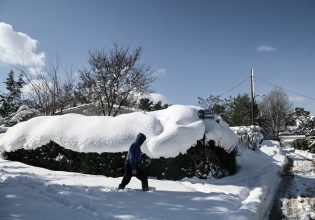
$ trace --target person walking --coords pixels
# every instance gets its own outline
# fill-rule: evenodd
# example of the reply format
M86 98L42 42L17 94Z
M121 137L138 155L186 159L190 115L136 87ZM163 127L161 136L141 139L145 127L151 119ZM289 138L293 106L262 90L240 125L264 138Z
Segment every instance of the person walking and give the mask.
M144 142L146 140L146 136L142 133L139 133L136 138L136 139L131 145L129 149L125 163L125 171L124 176L121 183L118 188L119 189L124 189L131 179L133 175L134 176L140 180L142 184L142 189L143 191L147 191L149 190L148 181L148 176L142 164L145 163L149 165L151 161L149 157L145 154L141 152L141 146Z

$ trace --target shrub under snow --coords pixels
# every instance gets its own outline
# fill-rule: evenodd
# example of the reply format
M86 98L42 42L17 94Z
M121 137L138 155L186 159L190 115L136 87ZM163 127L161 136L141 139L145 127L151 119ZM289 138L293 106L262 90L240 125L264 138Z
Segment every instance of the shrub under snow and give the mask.
M201 108L194 106L175 105L163 110L152 112L138 112L121 115L116 117L104 116L85 116L74 114L70 114L59 116L41 116L18 124L11 128L7 132L0 140L0 146L5 149L5 158L12 160L17 160L22 162L55 170L61 170L105 175L115 177L123 175L124 165L124 159L131 144L140 131L148 137L140 149L153 159L148 175L161 179L179 180L185 177L193 177L206 178L213 176L218 178L234 173L236 166L236 154L235 147L238 141L237 137L224 121L217 117L210 119L199 119L198 112Z
M26 105L22 105L18 110L17 112L13 114L8 117L5 123L6 126L13 126L21 122L26 121L30 119L40 115L40 113L38 110L34 109L31 108Z

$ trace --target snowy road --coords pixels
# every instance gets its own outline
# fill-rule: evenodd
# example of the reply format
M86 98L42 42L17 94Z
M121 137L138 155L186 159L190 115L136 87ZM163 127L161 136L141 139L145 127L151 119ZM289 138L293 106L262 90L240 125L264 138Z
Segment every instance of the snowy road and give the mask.
M311 219L315 219L315 162L304 158L293 153L289 153L288 156L290 162L287 167L287 168L283 174L283 179L279 188L278 197L275 201L275 205L270 217L270 219L301 219L306 220Z

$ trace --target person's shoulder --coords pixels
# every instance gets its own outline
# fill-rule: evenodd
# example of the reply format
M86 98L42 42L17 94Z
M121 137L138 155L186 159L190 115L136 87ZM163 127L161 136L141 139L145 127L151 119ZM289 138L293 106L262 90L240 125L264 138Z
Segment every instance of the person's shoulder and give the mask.
M135 149L139 148L139 145L135 142L133 142L130 147L130 149Z

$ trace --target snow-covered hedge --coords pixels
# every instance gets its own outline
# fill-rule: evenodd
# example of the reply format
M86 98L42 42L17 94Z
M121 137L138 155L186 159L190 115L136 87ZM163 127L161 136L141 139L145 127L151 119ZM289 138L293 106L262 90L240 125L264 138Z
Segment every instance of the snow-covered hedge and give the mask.
M206 141L213 140L217 146L221 147L227 152L231 152L235 147L238 141L237 137L224 121L218 117L203 120L198 117L198 112L201 108L194 106L175 105L163 110L152 112L137 112L120 115L116 117L106 116L86 116L75 114L69 114L58 116L40 116L18 124L8 129L6 133L0 140L0 146L7 151L14 151L21 148L28 149L33 149L38 148L52 141L68 149L79 152L120 152L127 151L130 145L134 140L137 134L142 131L147 137L147 139L142 147L142 151L152 158L167 157L174 157L185 152L199 140L206 136Z
M36 166L54 170L58 170L91 174L102 175L109 177L116 177L123 176L124 170L124 163L127 151L123 152L111 153L106 152L101 154L95 153L81 153L66 149L53 142L49 142L47 145L31 150L20 149L12 152L4 152L5 159L13 160ZM185 154L180 154L175 157L152 159L150 167L145 168L149 176L159 179L178 180L187 177L196 177L204 179L211 177L220 178L229 175L234 174L236 167L236 150L228 153L222 148L216 147L213 141L206 143L201 139L193 147L189 148Z

